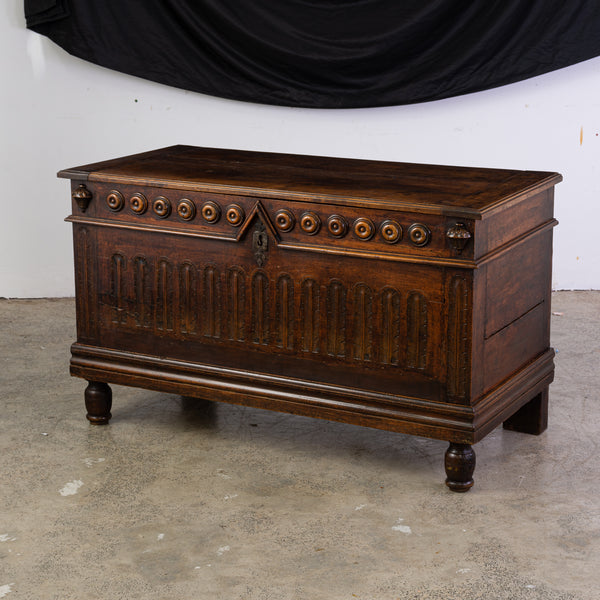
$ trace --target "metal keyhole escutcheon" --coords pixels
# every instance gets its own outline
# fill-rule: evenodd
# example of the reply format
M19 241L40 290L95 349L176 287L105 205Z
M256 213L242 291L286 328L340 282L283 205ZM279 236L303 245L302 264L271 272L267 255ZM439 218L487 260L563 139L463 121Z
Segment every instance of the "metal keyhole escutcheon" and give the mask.
M253 233L253 237L252 246L255 259L258 266L261 267L266 263L266 255L268 248L268 238L265 226L260 220L257 224Z

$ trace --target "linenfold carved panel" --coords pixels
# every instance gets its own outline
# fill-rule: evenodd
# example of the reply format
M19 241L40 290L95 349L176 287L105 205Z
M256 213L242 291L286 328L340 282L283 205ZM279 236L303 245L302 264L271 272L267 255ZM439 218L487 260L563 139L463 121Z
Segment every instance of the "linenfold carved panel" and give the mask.
M75 252L78 263L75 273L78 336L83 340L94 335L97 324L93 315L95 311L95 297L96 291L95 280L92 274L94 272L93 261L95 250L93 235L87 227L75 228L74 235Z
M381 344L379 361L384 364L398 364L399 360L399 354L398 350L400 331L401 318L400 295L398 291L389 287L385 287L381 293Z
M470 367L469 350L469 316L470 296L469 287L466 280L460 276L454 276L450 283L448 329L448 371L447 375L448 389L448 396L454 400L463 401L467 400Z
M402 291L390 286L377 289L364 282L347 282L335 277L320 282L316 276L297 280L287 273L272 273L260 268L233 266L221 268L214 264L200 265L188 260L175 264L164 256L153 258L139 254L129 258L119 250L109 257L110 294L107 299L112 323L120 327L153 331L160 336L203 339L207 343L248 343L257 348L273 348L299 354L323 356L355 362L388 365L426 372L433 349L428 336L430 305L424 292L416 290ZM459 306L453 306L454 319L459 319L462 305L459 294ZM453 373L451 379L459 395L460 377ZM453 320L454 327L461 327Z
M238 267L233 267L227 270L227 295L228 317L228 327L229 325L228 339L241 342L245 341L245 323L246 301L246 277L244 271Z

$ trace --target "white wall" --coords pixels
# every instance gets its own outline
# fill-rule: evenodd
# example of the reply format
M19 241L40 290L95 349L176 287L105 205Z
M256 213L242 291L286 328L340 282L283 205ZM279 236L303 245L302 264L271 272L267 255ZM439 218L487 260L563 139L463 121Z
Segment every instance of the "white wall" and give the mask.
M4 0L0 5L0 270L0 297L68 296L73 294L71 228L63 220L70 210L68 182L54 177L60 169L177 143L197 145L428 163L560 171L566 180L557 187L556 215L561 225L555 230L554 289L600 289L600 253L598 249L600 128L600 58L530 80L498 89L452 99L410 106L353 110L317 110L274 107L223 100L171 88L104 69L72 57L48 40L25 29L21 0Z

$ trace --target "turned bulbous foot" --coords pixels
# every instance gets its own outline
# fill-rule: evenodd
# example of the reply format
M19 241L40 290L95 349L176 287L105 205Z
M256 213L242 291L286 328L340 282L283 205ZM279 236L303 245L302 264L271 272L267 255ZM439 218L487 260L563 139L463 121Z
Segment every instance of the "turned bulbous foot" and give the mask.
M476 457L473 448L468 444L450 443L445 455L445 469L447 477L446 484L453 492L466 492L474 485L473 474L476 463Z
M103 425L108 424L111 417L112 395L112 391L108 384L101 382L90 381L85 391L85 403L87 411L86 417L92 424L99 425Z

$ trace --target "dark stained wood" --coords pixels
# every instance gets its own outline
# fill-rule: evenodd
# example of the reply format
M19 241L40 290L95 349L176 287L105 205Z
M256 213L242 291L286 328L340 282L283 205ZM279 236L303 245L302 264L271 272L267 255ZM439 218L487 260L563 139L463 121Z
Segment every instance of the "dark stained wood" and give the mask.
M379 201L381 205L427 212L475 216L527 195L553 186L563 179L557 173L550 173L411 164L390 162L204 148L174 146L168 148L61 171L58 177L158 186L175 187L182 189L227 193L234 190L240 193L301 200L312 197L316 201L336 198L351 201Z
M473 475L476 464L476 456L472 447L467 444L462 444L450 443L445 455L445 469L447 477L446 484L453 492L467 492L474 485Z
M441 439L452 443L445 457L450 489L463 492L471 487L474 456L471 446L498 425L538 434L547 413L547 389L554 372L549 336L553 187L561 178L558 174L421 165L209 149L178 146L59 172L72 180L72 214L66 219L73 223L77 306L77 341L72 347L71 374L91 381L85 394L89 420L97 424L110 420L111 392L108 383L130 385Z
M93 425L103 425L107 424L112 416L110 412L112 405L112 390L106 383L97 381L89 381L85 391L85 403L87 411L87 418Z
M508 430L516 431L530 434L539 435L545 431L548 425L548 388L546 388L526 404L503 423L503 427Z

